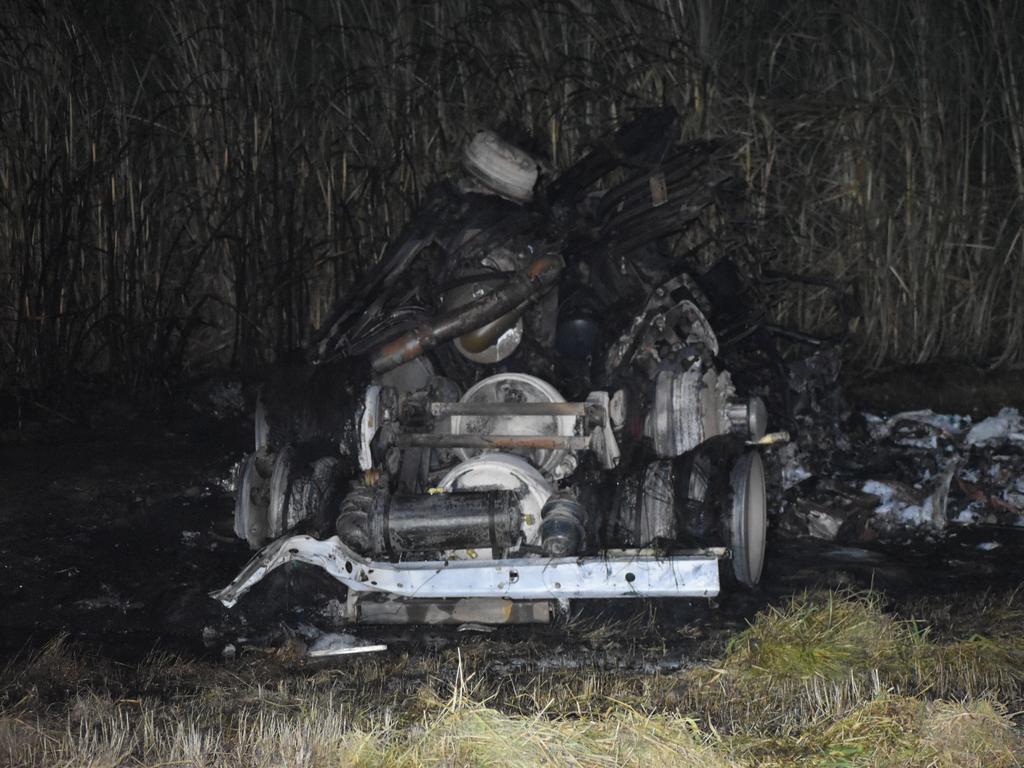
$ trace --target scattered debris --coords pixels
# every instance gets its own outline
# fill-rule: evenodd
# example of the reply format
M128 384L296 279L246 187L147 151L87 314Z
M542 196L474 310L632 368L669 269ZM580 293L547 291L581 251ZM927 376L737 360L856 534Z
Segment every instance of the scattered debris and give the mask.
M217 643L221 636L221 634L219 630L211 626L205 626L202 631L202 640L205 647L210 648L214 647Z
M1024 419L1016 408L1003 408L996 416L990 417L973 426L968 433L966 439L966 444L970 446L981 447L1010 443L1020 445L1024 444Z
M917 447L933 449L937 447L937 441L933 439L914 440L910 433L915 425L925 428L925 433L933 438L941 436L947 439L960 436L971 427L971 418L968 416L937 414L931 410L904 411L885 418L869 414L865 414L872 436L879 440L889 437L897 444L909 447Z
M809 509L807 513L808 533L811 537L827 540L835 540L845 520L841 516L822 509Z
M333 656L387 651L387 645L381 644L369 644L362 642L353 635L344 633L326 633L321 635L309 645L307 655L312 658L317 658Z
M193 547L198 545L200 536L201 535L199 531L190 531L186 530L181 532L181 541L186 546Z
M781 466L783 490L787 490L812 477L812 473L805 468L799 461L797 443L791 442L779 449L776 454Z
M245 396L241 382L226 377L214 376L193 386L188 398L188 404L197 412L210 415L217 419L231 418L239 416L246 412L247 406Z
M867 481L862 488L864 492L877 496L880 505L875 510L875 514L887 522L916 527L929 526L936 530L943 530L947 521L946 512L949 487L955 468L951 468L934 481L927 484L924 488L912 487L896 481L885 482L874 480Z
M114 609L124 612L131 610L136 610L143 607L142 603L130 601L125 599L120 595L105 585L101 585L104 594L97 597L78 600L74 604L77 608L85 610L97 610Z
M492 633L496 628L492 625L477 623L464 623L457 626L457 631L460 632Z
M795 444L779 452L783 487L787 492L779 524L788 530L827 540L862 542L872 538L914 535L936 536L950 525L1024 525L1024 456L1020 450L1024 437L1024 421L1016 410L1008 408L973 425L970 416L919 410L884 416L869 414L848 414L845 424L863 423L865 430L847 429L849 448L823 451ZM858 491L872 499L867 507L852 500Z

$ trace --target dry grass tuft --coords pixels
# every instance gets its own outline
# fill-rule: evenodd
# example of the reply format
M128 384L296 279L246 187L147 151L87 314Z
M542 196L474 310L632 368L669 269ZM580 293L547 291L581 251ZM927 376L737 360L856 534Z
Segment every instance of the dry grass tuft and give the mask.
M715 768L731 764L714 751L709 738L698 730L694 721L676 716L644 716L629 710L609 713L598 721L550 719L541 714L532 717L510 716L479 705L463 704L447 710L437 719L429 724L396 763L413 766L430 765L501 766L529 768L540 765L619 766L686 766Z
M907 768L1008 768L1019 765L1024 753L1024 739L1003 709L985 700L925 702L919 699L885 694L864 703L839 718L820 718L799 729L769 736L752 737L746 734L729 739L733 755L747 764L762 766L809 766L817 768L842 768L903 766Z
M961 702L937 701L928 704L921 729L921 754L932 757L936 765L964 768L1007 768L1020 765L1024 757L1024 742L1020 730L1006 713L1005 707L987 700L966 700Z
M952 599L947 595L922 599L905 609L906 614L928 627L931 637L941 639L952 639L975 636L985 636L995 638L1012 638L1020 635L1024 620L1024 591L1020 588L1005 592L988 592L974 597L968 601Z
M931 643L927 654L922 655L917 663L921 679L928 682L940 695L977 697L995 695L1008 702L1019 703L1024 692L1024 639L1020 636L997 638L974 635L965 639Z
M842 592L798 595L782 608L770 608L758 615L753 624L731 641L722 659L682 675L682 698L690 709L727 728L753 720L780 730L810 720L842 715L866 699L872 700L889 692L947 697L994 697L1016 705L1024 693L1024 642L1019 633L998 637L978 636L933 638L919 622L902 619L884 611L880 594Z
M66 634L60 634L53 638L37 651L18 655L10 660L0 672L0 706L28 702L47 702L53 699L63 699L73 694L82 686L95 686L102 683L103 672L94 659L86 658L70 643Z
M761 613L750 627L730 642L723 666L746 676L766 677L778 682L816 678L831 681L843 679L852 671L865 669L887 671L903 668L914 655L920 639L911 626L882 611L880 595L874 594L829 593L821 594L806 593L793 599L782 609L772 607Z
M683 676L684 699L691 708L729 728L752 720L779 729L848 710L860 701L873 698L890 689L902 689L910 682L922 640L911 625L883 612L878 595L868 594L804 594L780 608L770 608L758 615L752 625L731 641L723 658L705 668L698 668Z

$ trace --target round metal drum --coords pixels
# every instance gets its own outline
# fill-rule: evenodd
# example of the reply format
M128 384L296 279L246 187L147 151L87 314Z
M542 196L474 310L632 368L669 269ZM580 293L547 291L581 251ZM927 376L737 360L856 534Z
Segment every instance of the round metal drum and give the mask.
M519 493L523 523L522 528L526 544L541 545L541 511L554 489L550 482L535 468L519 456L503 453L490 453L461 463L448 472L438 485L448 491L487 490L513 490Z
M566 401L554 387L540 378L520 373L502 373L484 379L466 391L461 399L463 403L558 403ZM576 416L525 416L496 415L492 416L451 416L451 433L466 433L488 435L533 435L552 436L573 434ZM524 457L546 475L552 476L566 454L565 450L524 449L506 451ZM455 450L462 459L469 459L479 454L481 450L460 448Z

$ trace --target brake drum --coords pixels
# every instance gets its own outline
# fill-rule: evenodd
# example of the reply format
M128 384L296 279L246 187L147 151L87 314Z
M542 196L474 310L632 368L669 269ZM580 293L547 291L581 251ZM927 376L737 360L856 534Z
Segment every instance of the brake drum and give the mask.
M505 415L483 416L463 416L455 415L451 417L452 433L467 433L487 435L517 435L568 436L574 434L576 416L520 416ZM461 399L463 403L560 403L566 401L553 386L540 378L520 373L502 373L484 379L466 391ZM560 476L567 473L556 471L572 452L560 449L524 449L504 451L523 457L547 476ZM465 461L483 452L478 449L458 448L455 452Z

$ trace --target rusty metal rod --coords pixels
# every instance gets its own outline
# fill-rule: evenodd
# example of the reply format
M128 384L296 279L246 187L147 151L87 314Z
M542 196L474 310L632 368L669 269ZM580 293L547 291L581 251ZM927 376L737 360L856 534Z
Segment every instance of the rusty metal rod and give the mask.
M475 449L533 449L556 450L588 450L591 444L589 436L531 435L440 434L428 433L410 433L397 436L398 447L468 448Z
M432 402L429 407L431 415L438 417L455 415L466 416L586 416L589 408L599 407L592 403L580 402L538 402L526 403L504 402Z
M504 285L474 301L442 315L435 320L397 338L371 353L370 361L375 373L383 373L419 356L425 352L496 319L526 302L540 297L554 285L561 272L563 263L557 255L539 257L521 271L512 274Z

